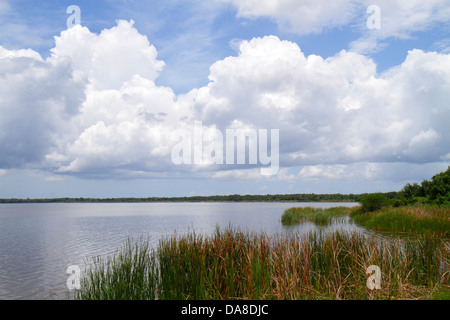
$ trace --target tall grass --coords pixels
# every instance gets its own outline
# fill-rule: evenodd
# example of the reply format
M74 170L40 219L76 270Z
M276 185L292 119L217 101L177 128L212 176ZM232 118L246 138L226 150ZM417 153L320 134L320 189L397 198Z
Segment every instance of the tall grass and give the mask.
M81 280L81 289L75 293L75 298L81 300L152 300L156 298L158 284L159 270L156 258L152 251L148 241L141 239L134 243L129 238L121 248L117 255L111 256L105 259L99 256L95 256L87 260L87 265L91 266Z
M162 240L158 248L157 255L160 262L160 281L159 294L162 299L231 299L243 297L265 298L265 291L270 288L270 247L265 237L261 237L229 228L222 232L218 228L212 237L206 238L192 233L179 238L174 237L169 239Z
M97 263L82 281L82 287L77 297L79 299L222 299L390 299L427 298L435 289L449 285L449 246L438 237L430 238L417 238L406 244L397 240L386 242L357 233L336 232L328 234L314 232L302 237L271 237L265 234L255 234L230 228L218 230L211 236L198 235L194 233L162 239L157 247L151 250L145 243L133 247L128 243L117 257ZM366 288L367 278L366 270L371 265L378 265L382 272L381 289L372 291Z
M399 207L401 208L387 207L378 211L367 213L362 213L357 210L353 210L350 215L354 221L370 229L379 230L385 230L398 232L435 233L440 234L444 237L450 237L450 208L440 207L426 205L416 206L409 207Z
M323 209L324 208L300 207L294 207L286 210L281 217L281 221L283 225L290 225L308 221L314 222L316 224L320 225L329 224L333 217L344 216L350 214L351 208L345 207L335 207Z

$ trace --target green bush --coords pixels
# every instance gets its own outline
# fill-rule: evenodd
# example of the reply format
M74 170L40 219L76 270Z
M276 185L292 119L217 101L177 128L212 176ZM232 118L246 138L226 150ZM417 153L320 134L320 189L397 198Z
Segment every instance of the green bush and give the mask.
M369 194L365 196L361 199L361 210L364 212L371 212L379 210L384 207L388 205L389 201L387 197L380 193L375 193L373 194Z
M393 198L395 199L390 199L390 205L393 207L397 207L395 208L403 206L407 204L407 202L403 199Z

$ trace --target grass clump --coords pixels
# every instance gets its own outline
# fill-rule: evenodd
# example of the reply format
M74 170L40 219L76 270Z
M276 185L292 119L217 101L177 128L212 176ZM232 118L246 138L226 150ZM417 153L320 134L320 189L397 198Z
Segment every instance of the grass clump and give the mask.
M447 294L445 290L449 284L449 246L438 237L414 239L405 244L397 240L384 242L379 239L366 236L356 232L348 233L338 231L327 234L315 231L303 237L283 236L271 237L265 234L255 234L229 228L217 231L211 236L198 235L194 233L162 239L157 247L149 251L148 245L132 246L129 242L117 256L106 260L98 260L82 281L82 287L77 296L78 299L156 299L199 300L250 299L254 300L273 299L424 299L434 296L439 297ZM382 273L381 289L372 291L367 288L367 268L371 265L379 266Z
M291 225L300 223L308 221L313 222L319 225L324 225L330 223L333 217L349 215L351 209L347 207L335 207L323 209L324 208L300 207L294 207L286 210L283 214L281 218L281 223L284 225Z
M99 256L93 257L87 260L87 265L91 266L85 275L81 280L81 290L76 292L75 298L81 300L152 300L156 298L159 268L156 258L152 252L149 242L141 240L135 243L129 238L124 244L117 254L104 259Z

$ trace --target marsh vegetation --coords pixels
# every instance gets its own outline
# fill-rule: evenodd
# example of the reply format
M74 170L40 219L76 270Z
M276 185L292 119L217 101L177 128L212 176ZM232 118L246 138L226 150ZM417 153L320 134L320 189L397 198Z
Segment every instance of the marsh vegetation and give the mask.
M338 217L343 216L350 215L350 212L355 209L347 207L337 207L325 208L299 207L294 207L286 210L283 214L281 218L281 223L284 225L291 225L309 221L319 225L325 225L330 223L334 217Z
M449 285L449 247L438 237L419 237L406 243L398 240L387 242L358 233L347 233L337 232L326 234L315 232L303 237L273 237L263 234L255 234L231 228L219 230L209 237L192 233L161 240L157 248L150 249L148 242L144 241L137 242L127 241L118 255L105 260L94 258L91 262L93 266L82 280L82 288L76 295L76 299L183 299L351 299L426 299L434 296L435 292L442 293ZM382 271L382 285L380 290L367 289L367 268L371 265L378 265Z

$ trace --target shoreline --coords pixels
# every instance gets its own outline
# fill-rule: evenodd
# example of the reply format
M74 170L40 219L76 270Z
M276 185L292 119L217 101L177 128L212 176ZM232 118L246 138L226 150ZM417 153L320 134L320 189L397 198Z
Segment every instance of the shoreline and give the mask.
M224 195L202 196L168 197L112 197L108 198L80 197L39 198L0 198L0 204L15 203L158 203L162 203L177 202L181 203L194 202L215 202L232 203L255 202L275 202L297 203L320 202L351 202L358 203L368 193L356 194L342 194L338 193L330 194L317 194L312 193L308 194L295 194L251 195ZM383 194L390 198L396 197L397 192L388 192Z

